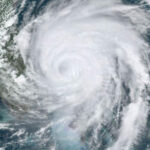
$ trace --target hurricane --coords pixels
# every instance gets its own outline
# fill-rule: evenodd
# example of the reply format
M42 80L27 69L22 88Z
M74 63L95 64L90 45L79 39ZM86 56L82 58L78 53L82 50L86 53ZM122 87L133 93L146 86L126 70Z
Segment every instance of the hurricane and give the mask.
M150 1L148 0L42 0L2 0L0 3L0 150L150 150L150 77Z

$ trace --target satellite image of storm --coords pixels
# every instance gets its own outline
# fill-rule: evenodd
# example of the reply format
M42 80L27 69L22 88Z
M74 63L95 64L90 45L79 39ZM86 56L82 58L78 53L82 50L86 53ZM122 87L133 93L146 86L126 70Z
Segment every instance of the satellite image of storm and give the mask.
M150 0L0 0L0 150L150 150Z

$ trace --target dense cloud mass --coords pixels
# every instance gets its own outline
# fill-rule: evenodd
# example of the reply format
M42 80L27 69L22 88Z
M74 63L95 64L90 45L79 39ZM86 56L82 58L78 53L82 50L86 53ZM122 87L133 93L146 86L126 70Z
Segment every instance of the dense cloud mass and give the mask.
M14 150L29 149L34 149L59 150L149 150L150 133L148 132L149 124L149 41L149 27L150 23L149 14L149 1L133 1L107 0L103 1L97 0L64 0L42 1L29 3L27 0L20 3L19 1L15 3L13 7L18 7L18 11L14 12L13 24L17 30L14 34L12 50L15 58L20 60L18 63L22 65L23 71L16 65L12 66L3 61L2 68L4 64L12 71L6 72L4 70L3 74L11 74L10 80L7 76L0 78L7 91L4 90L1 95L4 105L11 110L10 115L14 115L13 121L2 123L2 127L11 131L12 137L22 135L21 140L21 145L25 145L27 141L31 141L29 148L21 147ZM1 146L5 149L9 144L4 142ZM6 21L6 25L11 22ZM18 20L22 17L22 21ZM19 138L15 141L19 142ZM32 146L33 142L36 145ZM146 144L143 144L144 140Z

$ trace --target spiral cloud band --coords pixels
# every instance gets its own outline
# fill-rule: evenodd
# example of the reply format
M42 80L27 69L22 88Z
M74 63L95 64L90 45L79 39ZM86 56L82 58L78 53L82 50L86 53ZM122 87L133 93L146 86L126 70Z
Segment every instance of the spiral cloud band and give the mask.
M48 126L42 128L45 132L48 127L52 127L52 134L55 138L55 144L48 149L68 150L68 146L72 150L81 150L79 149L92 150L104 149L111 150L132 150L141 138L143 133L146 129L147 118L149 111L147 97L147 88L149 85L149 73L148 59L149 47L148 43L144 40L143 36L147 29L148 20L146 12L141 8L134 5L132 6L123 4L120 0L107 0L103 1L93 0L79 0L73 1L61 0L56 0L51 2L39 16L31 20L23 27L15 38L17 50L19 49L27 69L26 74L34 83L37 89L32 90L37 92L38 98L24 103L28 106L29 102L32 114L36 113L41 117L53 115L49 117Z

